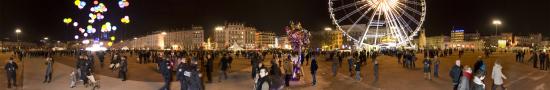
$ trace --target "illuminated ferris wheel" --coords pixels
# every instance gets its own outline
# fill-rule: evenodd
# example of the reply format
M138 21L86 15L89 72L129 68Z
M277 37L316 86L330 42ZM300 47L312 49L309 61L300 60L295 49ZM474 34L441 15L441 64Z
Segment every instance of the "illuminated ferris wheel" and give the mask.
M345 36L349 40L354 42L358 47L362 47L366 45L374 45L378 46L382 45L397 46L414 46L414 44L410 42L420 29L425 19L426 11L426 4L425 0L329 0L329 10L330 16L333 22L337 27Z

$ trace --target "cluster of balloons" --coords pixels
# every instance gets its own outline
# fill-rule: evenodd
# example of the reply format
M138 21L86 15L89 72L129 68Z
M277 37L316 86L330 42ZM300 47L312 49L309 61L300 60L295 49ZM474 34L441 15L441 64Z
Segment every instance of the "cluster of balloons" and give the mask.
M86 2L78 0L75 0L74 3L79 9L83 9L86 5Z
M129 6L129 2L126 0L120 0L118 3L118 4L120 8L124 8Z
M122 23L127 24L130 22L129 16L124 16L121 20Z
M66 24L71 24L78 30L79 34L75 35L74 34L74 39L82 39L82 43L85 44L91 44L89 43L98 44L103 44L102 40L108 40L107 45L111 46L116 39L116 37L111 35L118 29L120 29L116 26L114 25L117 23L112 23L108 21L104 21L104 19L109 16L106 16L110 13L106 13L109 8L105 5L114 5L112 4L111 4L97 0L75 0L74 5L80 10L87 13L86 15L90 18L88 19L84 19L89 23L86 24L77 22L77 20L82 20L80 19L75 19L74 22L72 18L64 18L63 21ZM127 8L128 7L130 3L126 0L118 0L120 1L116 2L121 9ZM120 19L121 23L126 24L130 23L130 21L129 16L125 16ZM90 3L90 6L87 6L88 3ZM86 22L86 21L82 21L82 22Z

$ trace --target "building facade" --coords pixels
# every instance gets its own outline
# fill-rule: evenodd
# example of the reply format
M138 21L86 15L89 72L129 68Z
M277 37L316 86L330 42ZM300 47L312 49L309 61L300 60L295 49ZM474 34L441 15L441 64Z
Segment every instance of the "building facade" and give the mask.
M276 48L275 43L276 34L272 32L256 32L256 42L255 40L258 49L266 50L267 49L272 48Z
M146 49L161 50L165 49L178 50L192 50L201 49L203 48L204 38L204 29L201 27L191 27L193 28L187 30L183 29L163 30L152 33L154 34L144 36L142 37L137 37L133 39L122 42L114 45L115 48L119 48L140 49Z
M326 30L322 32L322 43L321 41L322 49L325 50L333 50L337 49L342 48L343 44L343 33L341 31L337 30Z
M215 28L214 37L215 49L220 50L227 49L231 49L228 47L234 46L238 46L239 48L248 49L255 49L256 47L255 39L256 35L256 28L252 27L245 26L244 24L240 23L227 23L223 26L219 26Z

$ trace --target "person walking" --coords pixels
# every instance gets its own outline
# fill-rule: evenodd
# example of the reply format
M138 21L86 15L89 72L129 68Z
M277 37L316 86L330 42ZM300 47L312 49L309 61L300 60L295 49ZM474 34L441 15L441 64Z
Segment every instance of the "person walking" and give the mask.
M428 57L426 57L423 62L424 68L424 79L428 79L431 80L430 74L431 72L431 65L430 67L431 63L430 58Z
M493 66L492 77L493 81L492 90L496 90L497 87L499 87L504 90L505 90L505 87L503 85L503 79L507 79L507 78L502 72L502 67L499 62L498 59L496 62L495 60L495 65Z
M293 68L293 65L291 61L290 62L290 58L288 58L288 59L284 61L284 65L282 66L284 66L285 74L285 86L290 86L289 81L290 83L290 79L292 78L293 69L292 71Z
M337 74L338 69L339 65L339 61L335 58L331 58L332 64L332 74L334 78Z
M438 78L439 77L438 72L439 74L439 66L441 62L440 61L438 58L439 57L435 57L433 58L434 64L434 72L433 70L434 74L433 72L435 78Z
M187 63L186 58L181 58L178 63L177 66L176 80L178 80L180 84L180 90L187 90L189 87L190 71L189 72L190 64Z
M449 73L450 77L452 78L453 90L457 90L458 88L458 86L460 82L460 77L462 76L462 72L460 60L456 60L455 63L455 64L452 68Z
M472 90L485 90L486 85L484 84L483 80L485 77L481 72L477 72L479 73L476 73L473 79L473 83Z
M227 71L229 67L230 62L229 59L230 59L228 55L226 54L225 53L220 62L220 66L221 68L218 82L221 82L222 78L225 79L227 79Z
M45 65L46 63L45 77L45 81L44 79L43 83L50 83L52 78L53 68L53 58L50 56L49 55L46 59Z
M159 64L159 70L161 73L164 80L164 84L162 88L159 90L170 90L170 85L172 78L171 74L172 75L171 71L170 62L165 58L160 59L162 60L157 61Z
M360 81L361 79L361 73L360 75L361 66L360 62L356 62L355 65L352 66L355 68L355 73L356 75L355 76L357 81Z
M13 84L14 87L17 87L16 82L16 72L18 68L18 65L14 62L13 57L11 57L8 59L8 63L6 63L6 65L4 67L5 70L8 78L7 77L8 83L8 88L11 88Z
M353 75L353 71L355 63L354 64L355 61L353 57L354 56L348 58L348 65L350 76L352 76Z
M127 79L128 65L127 56L123 56L121 59L120 63L119 78L123 79L122 80L122 81L126 81Z
M314 55L311 59L310 69L312 77L313 82L312 80L312 85L315 86L317 81L316 78L316 74L318 67L317 60L316 62L316 58Z
M206 69L206 74L208 82L206 83L212 83L212 79L213 65L214 59L210 53L208 56L207 54L207 60L205 65Z
M473 77L472 76L472 71L470 67L466 66L465 67L463 70L462 75L460 79L460 83L458 87L458 90L470 90L470 81L471 81Z

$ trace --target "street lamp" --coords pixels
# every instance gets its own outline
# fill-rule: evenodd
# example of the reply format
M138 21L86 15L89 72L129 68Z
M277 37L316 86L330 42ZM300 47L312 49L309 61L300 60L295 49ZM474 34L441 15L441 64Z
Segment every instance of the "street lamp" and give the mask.
M495 35L498 36L498 26L502 24L503 23L499 20L493 20L492 24L495 25L495 30L496 28L495 32L496 31Z
M164 35L167 35L167 32L163 32L160 34Z
M49 40L49 38L47 37L42 38L45 40Z
M328 27L324 28L325 31L332 31L332 28Z

